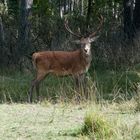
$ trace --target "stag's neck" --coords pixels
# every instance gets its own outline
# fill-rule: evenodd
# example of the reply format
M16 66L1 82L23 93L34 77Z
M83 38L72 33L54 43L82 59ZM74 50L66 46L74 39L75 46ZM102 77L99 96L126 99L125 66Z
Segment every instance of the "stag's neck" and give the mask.
M80 51L81 55L79 56L81 56L81 60L82 60L86 63L90 63L92 59L92 57L91 48L88 53L88 54L85 52L83 52L85 51L81 49Z
M86 69L83 71L87 72L90 66L92 59L92 54L90 49L90 51L87 55L85 52L83 52L82 48L80 51L81 55L79 56L81 56L80 61L81 59L81 64L82 64L84 69Z

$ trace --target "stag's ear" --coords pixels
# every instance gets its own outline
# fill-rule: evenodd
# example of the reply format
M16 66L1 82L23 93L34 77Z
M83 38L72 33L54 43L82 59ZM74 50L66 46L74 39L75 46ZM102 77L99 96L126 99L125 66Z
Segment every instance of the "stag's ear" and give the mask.
M99 36L96 36L89 39L89 41L90 43L95 41L95 40L99 38Z
M79 40L75 40L73 41L72 42L72 43L79 44L81 44L81 41Z

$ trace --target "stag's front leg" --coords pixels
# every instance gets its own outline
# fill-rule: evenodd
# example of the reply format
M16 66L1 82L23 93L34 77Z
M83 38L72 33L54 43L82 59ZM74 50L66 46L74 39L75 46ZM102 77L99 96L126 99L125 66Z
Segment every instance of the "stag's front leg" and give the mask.
M76 97L75 95L76 98L76 102L77 100L79 103L80 99L80 95L79 90L80 84L78 76L77 75L75 76L74 77L75 82L74 87L76 93Z
M28 93L28 102L31 103L32 103L33 90L35 86L35 80L33 80L31 84L31 86Z
M87 84L86 74L85 73L81 75L80 74L81 87L82 92L84 97L87 99L88 97Z
M36 86L36 89L37 101L40 101L40 97L39 90L40 84L39 82Z
M88 98L87 93L87 85L86 74L84 73L83 75L82 73L79 77L80 85L80 89L83 97L87 99Z
M81 98L85 97L86 91L86 85L85 74L79 74L81 75L77 75L75 76L76 90L78 94L77 97L78 99Z

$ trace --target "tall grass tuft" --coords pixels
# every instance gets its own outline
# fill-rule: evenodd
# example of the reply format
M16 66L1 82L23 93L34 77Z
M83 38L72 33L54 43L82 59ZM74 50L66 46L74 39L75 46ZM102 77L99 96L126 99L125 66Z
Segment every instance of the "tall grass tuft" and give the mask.
M138 82L137 87L137 93L134 99L135 99L136 107L135 106L135 111L140 111L140 84Z
M89 139L95 139L99 140L104 139L110 139L108 138L112 137L113 133L113 131L112 127L111 127L109 122L104 118L106 117L104 117L99 113L91 112L87 114L84 119L84 124L82 130L82 134L87 135L91 138Z

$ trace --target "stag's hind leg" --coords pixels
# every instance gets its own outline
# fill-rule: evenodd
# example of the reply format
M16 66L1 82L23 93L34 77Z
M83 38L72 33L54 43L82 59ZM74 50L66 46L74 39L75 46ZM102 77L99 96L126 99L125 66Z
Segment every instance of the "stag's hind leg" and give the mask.
M33 93L33 89L36 88L36 90L38 101L39 99L39 86L40 82L44 79L47 74L47 73L38 72L37 75L36 79L32 81L30 90L29 91L29 98L28 99L29 103L32 103Z

